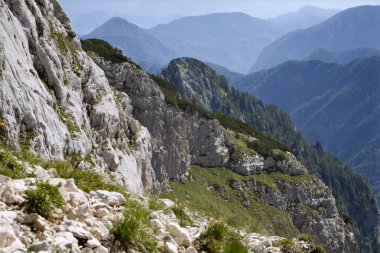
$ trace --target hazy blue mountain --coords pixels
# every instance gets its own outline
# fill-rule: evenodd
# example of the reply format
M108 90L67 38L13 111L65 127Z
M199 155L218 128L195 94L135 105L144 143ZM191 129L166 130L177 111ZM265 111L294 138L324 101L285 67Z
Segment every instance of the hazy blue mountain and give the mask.
M263 47L273 41L284 33L280 28L268 21L252 17L242 13L221 13L219 14L211 14L199 16L181 18L171 22L166 25L160 25L151 29L150 33L160 39L168 48L173 49L178 57L186 56L196 58L207 62L211 62L228 68L237 72L247 72Z
M331 17L340 11L336 9L323 9L318 7L312 6L306 6L295 12L283 14L273 19L269 20L283 29L289 32L299 29L304 29L318 24Z
M145 62L150 62L156 64L164 65L174 57L174 53L161 42L150 34L145 30L121 18L113 18L87 35L81 38L86 39L95 38L104 40L117 47L121 48L123 52L133 59L136 63Z
M380 100L380 55L370 58L352 61L351 63L344 65L314 61L303 62L293 61L287 62L269 70L262 71L245 77L237 84L240 88L260 97L264 102L276 104L291 115L297 125L311 142L319 141L329 150L336 154L367 179L374 188L379 201L380 199Z
M327 47L337 49L346 49L362 47L378 47L380 44L380 6L361 6L359 7L351 8L341 12L320 24L307 29L292 32L282 37L263 49L251 71L255 71L272 67L288 60L294 60L303 59L315 51L322 47Z
M363 47L364 48L359 48L340 50L324 48L319 49L304 59L307 60L318 60L323 62L345 64L351 62L352 60L359 59L368 58L374 56L379 56L380 54L380 50L375 48Z

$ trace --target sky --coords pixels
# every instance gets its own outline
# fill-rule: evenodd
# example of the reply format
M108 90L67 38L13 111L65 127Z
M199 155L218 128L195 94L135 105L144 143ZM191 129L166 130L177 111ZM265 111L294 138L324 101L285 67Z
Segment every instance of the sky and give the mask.
M181 17L198 15L221 12L243 12L252 16L265 19L277 17L278 15L296 11L305 6L315 6L326 9L337 9L341 10L360 5L380 5L380 0L59 0L72 21L74 30L80 35L86 34L113 17L121 17L144 28L150 28L159 24L164 24Z
M353 6L369 4L375 5L380 5L380 0L59 0L70 15L78 15L94 11L100 11L119 12L131 15L147 15L164 16L173 14L182 16L195 15L217 12L244 12L250 15L261 18L271 18L283 13L295 11L304 6L311 5L323 8L336 9L345 9Z

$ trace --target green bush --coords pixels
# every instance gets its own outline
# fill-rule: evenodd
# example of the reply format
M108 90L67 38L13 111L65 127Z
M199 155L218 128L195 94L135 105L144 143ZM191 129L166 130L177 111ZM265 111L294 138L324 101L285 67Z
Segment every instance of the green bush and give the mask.
M150 197L148 202L149 208L150 210L155 211L159 210L163 210L165 209L165 205L162 205L164 204L158 202L158 197Z
M116 239L121 242L121 243L125 249L137 249L142 252L156 252L157 242L155 238L148 219L150 212L140 204L134 201L129 200L125 206L124 215L123 220L117 221L112 228L110 232L115 235Z
M23 168L17 161L13 156L12 154L5 152L0 151L0 174L10 177L14 179L18 179L23 178L22 172Z
M199 245L198 248L199 251L204 251L212 253L217 253L221 252L226 253L247 253L248 251L246 246L242 244L240 235L228 227L225 223L220 222L216 222L209 225L208 229L201 235L196 244Z
M177 206L173 206L171 209L176 216L179 221L180 226L184 227L193 225L193 221L189 215L185 212L184 208L180 205L175 205Z
M51 185L47 183L37 183L36 190L28 190L26 193L26 208L27 212L32 213L37 213L46 218L52 218L52 213L55 208L62 208L64 205L64 200L57 187Z
M239 240L233 240L229 242L223 247L223 253L248 253L248 250L246 246L242 244L243 243Z
M210 240L217 241L221 241L225 240L227 236L229 231L228 227L224 223L218 222L210 225L204 234L204 236Z

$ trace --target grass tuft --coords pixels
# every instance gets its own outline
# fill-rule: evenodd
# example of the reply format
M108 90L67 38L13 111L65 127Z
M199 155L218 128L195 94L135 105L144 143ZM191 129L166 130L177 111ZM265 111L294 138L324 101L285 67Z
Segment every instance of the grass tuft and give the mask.
M179 221L180 226L184 227L193 225L193 221L190 216L186 213L183 207L183 206L178 204L178 205L172 207L171 209L176 216Z
M110 232L114 235L116 240L120 241L123 246L126 250L131 249L137 249L142 252L156 252L157 245L157 241L154 235L149 222L149 218L150 212L143 206L139 203L135 201L130 200L125 204L124 217L122 220L116 222L112 228Z
M208 228L197 240L196 245L198 245L198 251L204 251L212 253L217 253L221 252L226 253L247 253L248 251L247 247L241 242L241 236L236 232L230 228L223 222L215 222L210 224Z
M27 212L32 213L37 213L42 216L46 218L51 218L53 210L57 208L62 208L64 205L64 200L57 187L51 185L47 183L37 183L36 190L28 190L26 193L26 208Z

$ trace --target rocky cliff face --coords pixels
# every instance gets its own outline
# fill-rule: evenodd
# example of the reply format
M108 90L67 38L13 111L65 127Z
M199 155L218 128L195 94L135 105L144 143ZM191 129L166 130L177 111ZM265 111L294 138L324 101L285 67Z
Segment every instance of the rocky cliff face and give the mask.
M339 218L339 213L335 204L335 200L330 191L320 180L313 179L311 180L305 180L300 183L291 183L279 180L276 182L275 189L271 189L263 186L252 180L247 180L242 187L251 191L258 193L260 197L267 203L281 210L288 210L291 218L295 226L303 233L313 235L316 241L324 245L328 252L359 252L355 244L355 239L351 228L348 224L344 224L343 220Z
M107 173L117 181L136 193L151 192L154 188L155 175L150 162L152 151L149 132L131 114L132 109L128 96L122 93L118 93L111 89L103 72L81 49L80 42L73 34L68 19L57 1L0 1L1 59L2 73L0 81L0 104L0 119L7 124L2 130L3 141L8 140L8 145L22 146L36 152L46 159L62 159L66 156L75 155L91 162L82 162L80 167L88 169L92 163L99 173Z
M216 167L226 165L229 157L228 150L225 145L224 137L222 128L216 120L209 120L202 117L197 114L192 114L179 111L165 103L164 96L156 83L150 78L148 74L129 63L117 64L113 64L105 61L99 58L94 58L95 62L104 70L111 85L118 90L122 91L130 96L133 108L133 115L137 119L148 129L152 136L153 152L152 163L157 175L162 175L161 180L174 179L179 179L182 175L186 174L188 169L191 164L197 164L206 167Z
M182 115L176 111L165 108L163 95L146 74L132 69L113 81L122 81L130 86L116 86L130 93L134 107L132 108L129 96L110 87L104 73L82 50L78 39L73 34L68 20L57 1L24 1L13 3L2 1L1 6L1 29L3 36L0 42L2 50L1 107L0 113L2 121L7 124L2 133L5 140L12 145L23 145L48 159L62 159L66 156L77 155L88 161L81 164L81 168L90 168L92 164L99 173L108 173L114 179L136 193L159 191L165 184L169 178L173 179L185 174L189 165L195 163L207 166L219 166L224 164L228 158L220 128L216 122L204 120L195 115ZM132 109L140 122L133 117ZM151 140L151 133L155 136Z

